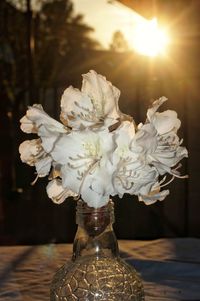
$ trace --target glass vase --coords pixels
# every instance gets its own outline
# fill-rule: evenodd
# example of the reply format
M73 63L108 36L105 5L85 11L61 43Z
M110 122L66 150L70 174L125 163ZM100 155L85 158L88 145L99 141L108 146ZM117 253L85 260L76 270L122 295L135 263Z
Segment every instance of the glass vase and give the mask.
M119 255L118 244L113 229L112 225L114 221L114 208L111 200L106 206L97 209L89 207L82 201L78 201L77 205L76 220L78 227L73 246L73 254L71 262L68 262L59 269L55 275L52 281L50 293L50 301L108 301L144 301L144 292L141 279L134 268L126 263Z

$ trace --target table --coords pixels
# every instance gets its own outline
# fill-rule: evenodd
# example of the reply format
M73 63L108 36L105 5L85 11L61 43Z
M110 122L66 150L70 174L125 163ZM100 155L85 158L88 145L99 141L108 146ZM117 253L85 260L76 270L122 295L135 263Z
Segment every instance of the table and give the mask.
M200 239L190 238L177 238L175 239L162 239L150 241L119 241L121 256L136 268L141 274L144 281L144 285L146 297L145 301L181 301L185 300L190 301L200 301ZM62 265L65 261L70 259L72 247L70 244L47 244L49 245L29 246L4 246L0 247L0 301L49 301L49 287L52 276L58 267Z

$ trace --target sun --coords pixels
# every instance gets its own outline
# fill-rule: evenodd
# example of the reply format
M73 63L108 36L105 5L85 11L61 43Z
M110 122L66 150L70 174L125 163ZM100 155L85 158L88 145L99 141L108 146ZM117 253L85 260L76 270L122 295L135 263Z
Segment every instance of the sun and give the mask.
M167 31L158 27L157 19L155 18L149 21L145 20L141 20L136 24L135 29L133 33L132 44L134 49L139 53L146 56L154 57L158 55L166 53L167 47L169 44L170 40Z

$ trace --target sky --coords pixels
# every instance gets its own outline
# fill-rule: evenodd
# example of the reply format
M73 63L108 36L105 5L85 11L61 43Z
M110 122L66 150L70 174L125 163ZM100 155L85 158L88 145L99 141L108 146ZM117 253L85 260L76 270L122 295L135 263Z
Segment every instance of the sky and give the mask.
M94 32L92 33L92 37L98 40L104 48L109 48L112 39L113 33L120 30L123 34L129 45L133 44L133 32L136 24L138 20L145 20L142 16L138 14L124 5L115 0L71 0L74 6L74 13L77 14L78 13L84 15L84 19L85 23L94 28ZM41 7L41 0L31 0L32 8L35 10L39 10ZM14 0L8 0L16 5L20 1ZM20 3L25 3L23 0Z
M80 13L84 15L84 21L89 25L95 29L95 32L91 35L95 38L98 39L101 44L104 48L109 48L110 43L112 39L113 33L119 29L124 35L126 39L131 46L134 26L137 20L143 18L132 10L121 4L116 1L100 0L73 0L75 13Z

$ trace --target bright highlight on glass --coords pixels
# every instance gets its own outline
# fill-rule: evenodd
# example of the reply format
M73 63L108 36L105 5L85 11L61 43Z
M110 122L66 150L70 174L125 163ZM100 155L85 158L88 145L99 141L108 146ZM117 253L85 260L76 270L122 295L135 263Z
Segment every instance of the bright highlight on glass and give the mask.
M160 29L158 26L157 19L155 18L150 21L140 21L136 26L133 38L133 46L135 50L139 53L147 56L154 57L160 54L164 54L166 51L167 47L169 43L169 38L167 33L164 29Z

